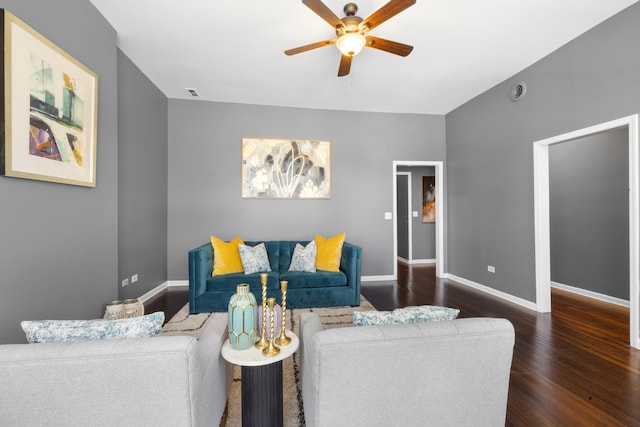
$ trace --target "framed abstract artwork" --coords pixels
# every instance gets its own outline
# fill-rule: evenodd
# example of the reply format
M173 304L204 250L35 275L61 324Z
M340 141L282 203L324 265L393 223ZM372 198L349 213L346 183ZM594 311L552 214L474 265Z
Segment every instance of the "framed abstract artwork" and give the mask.
M3 109L0 142L0 175L92 187L96 185L97 94L98 88L98 78L96 74L5 9L0 10L3 27L2 38L4 49L2 72L3 88L2 95Z
M331 157L330 142L326 141L299 139L284 139L242 138L242 198L313 199L325 199L330 198L331 192Z
M436 187L435 176L422 176L422 223L436 223Z

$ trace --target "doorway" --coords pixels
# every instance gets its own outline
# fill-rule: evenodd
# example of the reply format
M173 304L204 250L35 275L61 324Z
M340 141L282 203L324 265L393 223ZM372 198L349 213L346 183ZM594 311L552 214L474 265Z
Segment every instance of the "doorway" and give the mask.
M412 224L411 217L412 205L411 190L412 181L410 172L397 172L397 216L395 220L398 232L397 237L397 245L398 249L397 260L410 264L413 259L413 253Z
M640 302L639 285L640 267L637 261L640 254L640 243L638 234L640 230L640 199L638 178L639 174L638 147L638 115L633 115L554 137L534 142L534 217L535 239L536 303L538 312L551 312L551 278L549 177L549 147L554 144L576 139L613 129L628 128L629 178L629 255L630 318L630 346L640 350L640 315L639 308Z
M392 185L393 191L393 260L394 272L393 279L397 280L398 270L397 264L398 256L398 224L397 220L398 216L398 168L402 166L414 167L427 166L435 167L435 178L437 190L436 209L435 237L436 245L435 253L436 277L441 277L445 274L444 267L445 263L444 254L444 232L445 218L444 213L445 193L444 170L444 161L393 161L393 169L392 173L393 181Z

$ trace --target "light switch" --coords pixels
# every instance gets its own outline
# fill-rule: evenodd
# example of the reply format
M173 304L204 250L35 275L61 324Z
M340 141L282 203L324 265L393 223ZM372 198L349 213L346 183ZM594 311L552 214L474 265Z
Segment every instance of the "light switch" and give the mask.
M392 218L392 212L385 212L384 215L385 220L391 220Z
M419 215L418 211L412 211L412 216L415 218L417 218Z

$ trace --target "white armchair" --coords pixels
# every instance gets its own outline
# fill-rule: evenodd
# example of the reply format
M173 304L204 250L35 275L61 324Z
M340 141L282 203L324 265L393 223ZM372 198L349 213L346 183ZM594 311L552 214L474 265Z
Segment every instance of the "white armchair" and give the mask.
M323 330L318 315L304 312L300 317L302 390L306 427L327 427L340 425L361 426L504 426L505 422L510 371L515 337L512 324L506 319L484 318L472 318L410 324L349 327Z

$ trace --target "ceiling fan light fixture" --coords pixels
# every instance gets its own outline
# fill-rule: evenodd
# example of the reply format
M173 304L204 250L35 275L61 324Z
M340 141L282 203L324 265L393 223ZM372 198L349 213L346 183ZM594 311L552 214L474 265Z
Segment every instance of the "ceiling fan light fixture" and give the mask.
M336 43L337 47L341 51L343 55L349 56L353 56L357 54L362 50L366 43L366 38L362 34L353 32L355 33L347 33L339 37Z

